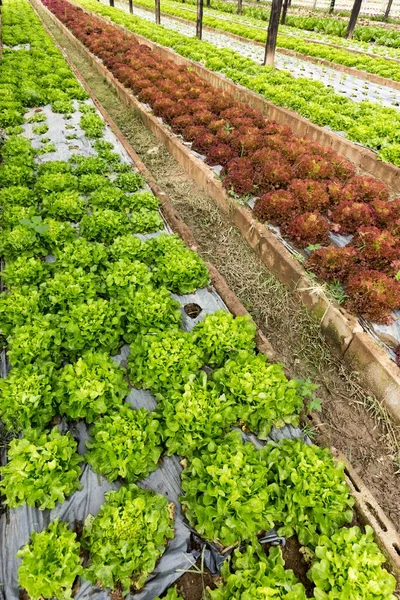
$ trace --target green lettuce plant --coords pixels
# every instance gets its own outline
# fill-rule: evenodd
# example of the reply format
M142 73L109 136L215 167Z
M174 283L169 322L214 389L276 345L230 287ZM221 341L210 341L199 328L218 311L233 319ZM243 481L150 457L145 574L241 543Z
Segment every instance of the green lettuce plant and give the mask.
M117 211L109 209L96 209L92 214L84 216L80 223L80 234L88 240L102 242L108 244L112 242L118 236L128 233L129 229L129 220L127 216Z
M112 260L117 261L121 259L124 259L132 261L137 260L142 260L145 254L146 244L142 242L139 238L129 234L127 234L116 238L112 244L108 248L110 257Z
M55 172L49 170L44 172L38 178L35 185L35 191L38 196L42 200L46 198L48 194L76 190L78 186L78 178L70 173L65 171Z
M162 218L157 210L150 210L146 208L139 208L130 214L129 221L130 229L132 233L153 233L163 229L164 227L164 223Z
M97 418L120 406L124 397L128 394L129 388L124 376L124 371L105 353L91 351L86 353L74 363L65 365L60 371L55 388L55 397L59 405L60 413L70 419L83 419L90 423L95 422Z
M42 314L42 298L40 293L35 287L22 286L22 287L13 289L8 293L4 293L0 294L0 332L4 335L9 335L15 327L24 325Z
M211 367L215 367L222 366L225 361L229 358L233 358L235 354L241 350L254 351L255 345L256 326L249 315L234 317L231 313L225 310L219 310L212 314L208 314L202 321L197 324L193 330L194 341L204 353L204 362Z
M239 432L235 431L226 435L224 441L210 442L209 447L190 460L181 475L183 495L181 499L182 508L191 525L206 539L224 546L230 546L245 540L252 540L260 531L268 531L273 527L278 515L276 505L279 489L275 483L269 484L267 477L268 472L261 452L250 443L243 443Z
M87 451L85 455L86 461L90 464L94 471L103 475L111 482L120 477L130 483L134 482L139 479L143 479L156 469L162 452L161 441L161 428L160 423L154 414L143 408L136 410L125 404L110 414L97 421L90 429L91 440L86 443Z
M296 533L301 544L315 546L318 542L318 535L322 534L330 536L339 528L352 521L354 501L345 480L343 463L334 460L330 450L307 444L301 439L285 439L277 443L269 442L262 451L268 472L268 483L279 487L280 492L276 507L279 514L278 520L284 525L277 531L288 538Z
M12 206L5 206L1 214L0 219L0 224L3 229L11 229L19 224L24 219L29 219L35 216L36 212L35 208L32 206L10 205Z
M59 323L58 319L51 315L41 315L39 316L34 316L31 321L23 325L14 328L11 335L7 338L8 344L8 351L7 355L11 365L15 367L22 367L26 365L37 361L46 362L51 362L58 366L61 362L62 358L61 343L62 345L62 333L59 327Z
M103 275L105 287L109 296L117 298L126 293L128 289L138 289L144 285L148 285L151 281L151 273L147 265L137 260L120 259L114 263L109 263Z
M205 265L201 258L193 251L186 247L182 241L177 236L173 236L166 234L162 234L145 242L145 260L152 266L153 279L158 285L163 285L173 292L179 294L185 294L192 293L197 288L205 287L209 281L209 274Z
M30 206L35 204L35 197L33 192L31 188L24 186L13 186L9 187L6 187L0 190L0 205L3 207L13 205Z
M60 220L77 221L84 215L87 210L87 205L85 200L75 191L65 191L52 194L49 195L42 200L42 212L46 215Z
M109 185L110 181L106 175L104 175L93 173L87 173L89 174L84 174L79 177L78 186L79 191L85 194L89 194L94 191L105 187Z
M1 480L0 489L6 498L5 503L11 508L16 508L21 505L36 506L41 510L52 509L59 503L64 502L67 497L77 490L81 489L79 481L81 471L79 464L82 460L77 451L77 444L70 434L62 435L56 426L48 433L35 430L27 431L22 439L15 439L11 441L8 453L8 462L4 467L0 467Z
M297 426L299 421L299 414L303 407L305 399L312 396L315 387L307 381L288 380L283 371L283 366L277 363L269 363L267 357L261 354L255 354L242 350L237 353L233 358L226 361L223 367L213 372L213 378L227 398L234 400L237 405L239 418L253 431L257 432L260 439L266 439L270 432L272 426L282 427L286 424Z
M71 600L73 596L72 588L76 577L83 575L83 568L81 564L80 545L76 539L76 534L68 528L68 524L55 519L46 530L39 533L35 531L31 534L31 541L18 551L17 557L22 559L18 572L18 582L20 587L26 590L31 600L41 600L45 598L56 598L60 600Z
M325 600L329 598L334 598L338 600L346 600L350 598L362 597L366 600L395 600L396 579L382 567L386 559L375 542L373 529L367 525L364 533L357 527L340 529L331 535L323 535L318 540L318 544L315 550L315 559L308 575L315 584L314 597L318 600Z
M173 518L173 505L169 505L166 498L149 490L140 489L134 483L115 491L106 493L105 502L98 513L94 518L90 516L86 519L82 543L90 554L89 564L86 574L90 581L112 589L122 589L123 596L127 594L132 586L138 590L142 588L147 578L153 571L169 540L174 537Z
M140 287L131 286L125 291L122 306L123 313L124 339L130 344L138 334L150 333L154 333L174 327L179 327L182 320L182 316L179 303L171 297L170 293L167 289L162 287L156 288L150 285L144 285Z
M96 273L106 266L108 262L108 254L104 245L98 242L91 242L83 238L78 238L66 244L61 248L56 250L56 259L55 268L70 270L74 268L83 269L88 272Z
M41 361L40 363L24 365L12 368L6 378L0 378L0 419L8 429L18 432L28 430L32 427L41 430L49 423L56 413L56 406L53 388L54 384L53 374L54 368L52 364Z
M169 390L182 390L186 381L190 375L197 372L203 364L202 353L194 343L190 334L178 329L172 329L156 333L137 336L132 343L128 361L129 369L129 377L133 386L156 392L161 392Z
M49 264L37 258L33 257L28 258L24 257L18 257L13 262L7 263L1 273L1 279L7 288L19 288L23 286L36 284L37 286L44 281L49 275Z
M78 304L71 305L66 313L62 315L59 326L61 332L63 349L71 356L75 356L78 353L95 348L99 350L114 353L118 350L121 344L121 336L123 332L121 325L121 311L118 305L114 302L109 302L101 297L96 299L89 299Z
M63 270L55 273L53 277L49 278L39 286L42 298L42 303L48 308L50 312L59 312L57 311L67 312L69 306L82 302L86 300L95 298L99 287L99 283L95 275L86 272L81 267L75 268L72 267L68 270Z
M74 174L79 176L81 175L93 173L100 174L104 174L109 172L109 168L107 162L103 158L90 156L90 157L79 155L73 155L70 160L70 162L74 167Z
M92 138L99 138L103 136L103 132L105 128L105 124L102 118L98 114L85 114L81 117L79 125L84 131L87 137Z
M271 547L267 555L259 544L255 542L246 546L243 550L236 549L231 560L225 561L222 566L221 575L223 582L214 590L207 589L205 595L206 600L230 600L234 598L246 598L246 600L263 600L267 592L275 600L306 600L306 594L303 584L298 581L292 570L285 569L285 565L280 547Z
M128 173L122 173L118 175L114 182L115 186L126 192L136 192L144 187L144 180L142 176L138 173L132 171Z
M125 204L125 200L126 196L122 190L111 184L110 184L95 190L91 193L89 199L89 203L97 207L106 208L115 210L119 210L123 208Z
M159 398L159 412L163 422L163 434L166 441L167 455L177 454L183 456L191 456L195 451L215 443L224 436L237 419L235 407L232 401L228 401L224 396L220 394L213 384L207 381L206 373L200 372L199 376L191 375L182 392L173 390Z

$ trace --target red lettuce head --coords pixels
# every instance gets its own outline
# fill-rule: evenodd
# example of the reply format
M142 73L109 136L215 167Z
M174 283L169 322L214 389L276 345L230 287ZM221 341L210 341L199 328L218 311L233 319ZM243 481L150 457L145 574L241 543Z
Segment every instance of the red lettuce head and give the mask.
M216 141L215 137L212 133L207 131L207 132L202 133L195 138L192 144L192 150L193 150L201 154L206 154L210 147L214 145Z
M371 226L370 227L362 226L358 230L351 243L352 246L358 248L360 259L365 268L376 269L384 271L390 270L390 263L399 258L400 249L399 240L392 235L388 230L380 230L379 228Z
M389 192L387 186L383 183L371 177L357 176L349 180L349 182L342 188L342 200L347 200L355 202L365 202L370 203L376 200L389 200Z
M335 209L330 216L331 220L335 223L339 225L339 232L345 235L356 233L360 226L373 226L375 223L375 217L373 209L368 204L346 201L342 201Z
M330 244L329 233L329 222L317 211L312 212L307 212L295 217L286 224L282 225L282 233L289 238L300 247L304 248L310 245L320 244L326 246Z
M206 163L212 166L219 165L224 166L235 157L235 152L232 147L226 144L218 143L212 146L208 149L206 159Z
M400 308L400 284L394 279L377 270L362 270L349 278L346 287L346 293L350 296L346 306L349 310L374 322L384 324L390 324L393 320L391 312Z
M355 266L357 257L357 251L351 247L346 247L338 248L333 246L329 246L312 252L306 262L306 268L311 270L321 279L328 282L345 282L352 270Z
M253 213L256 218L262 222L271 222L272 224L279 225L287 221L300 212L300 207L299 203L290 191L286 190L278 190L266 194L257 199L253 209Z
M377 224L381 227L385 228L389 228L393 222L400 218L400 199L397 199L391 202L383 200L376 200L371 203L371 205L375 212Z
M322 183L311 179L293 179L290 184L289 189L297 200L299 201L300 205L304 211L322 210L328 206L329 202L329 196L326 190L326 186Z

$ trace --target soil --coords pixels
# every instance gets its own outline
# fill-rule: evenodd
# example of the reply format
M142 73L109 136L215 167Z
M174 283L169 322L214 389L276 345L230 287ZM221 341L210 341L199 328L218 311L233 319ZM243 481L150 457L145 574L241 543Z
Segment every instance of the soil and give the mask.
M203 596L203 591L208 587L213 590L216 586L215 580L206 568L203 573L188 572L184 573L180 579L176 583L178 593L182 596L184 600L202 600ZM197 562L197 567L201 568L200 562Z
M361 387L357 373L348 369L333 352L323 337L318 323L257 258L227 216L220 212L211 198L194 183L170 154L144 126L141 120L126 108L89 63L46 18L45 22L102 104L123 132L159 184L166 192L184 221L192 229L201 257L215 265L275 348L279 359L294 377L301 378L309 377L319 386L318 394L322 401L321 417L328 443L340 451L347 457L395 525L400 531L400 505L398 501L400 490L399 466L400 456L400 430L392 423L379 402ZM309 427L308 434L318 442L319 434L315 428Z
M284 548L282 548L282 552L285 563L285 567L292 570L298 579L305 587L307 597L313 598L314 584L308 579L307 574L310 567L300 550L301 546L296 537L292 537L286 540L286 544Z

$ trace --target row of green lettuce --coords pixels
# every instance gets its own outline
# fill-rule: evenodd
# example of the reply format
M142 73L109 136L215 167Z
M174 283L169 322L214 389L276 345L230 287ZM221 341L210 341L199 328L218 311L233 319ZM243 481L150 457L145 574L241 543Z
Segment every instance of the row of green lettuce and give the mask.
M335 37L344 38L346 33L348 22L344 20L334 17L309 15L287 15L285 22L286 26L319 33L323 33ZM357 25L354 31L353 38L358 41L370 43L396 48L400 48L400 32L396 29L379 26ZM267 8L249 5L242 7L242 14L256 19L262 21L269 21L270 12ZM211 0L210 4L212 8L219 10L226 13L233 14L237 13L237 6L233 3L220 0ZM195 0L180 0L190 4L195 4Z
M295 51L305 55L326 60L332 63L354 68L400 82L400 64L380 57L373 57L330 46L303 40L293 36L278 34L277 47ZM258 42L265 43L266 37L265 28L261 29L263 24L261 20L256 27L244 22L236 22L219 17L223 15L220 10L206 9L203 19L203 24L214 29L234 34ZM162 0L161 9L163 13L193 21L197 20L195 10L182 9L180 1ZM155 4L148 0L135 0L135 5L153 9Z
M117 8L112 8L93 0L79 0L78 4L98 14L108 17L114 22L130 30L162 45L173 49L179 54L204 65L211 70L221 73L236 83L260 94L275 104L295 111L319 126L326 126L337 132L344 132L349 139L377 151L377 158L400 166L400 146L398 135L400 124L400 114L397 110L383 107L366 101L358 103L339 95L321 83L303 78L295 78L288 72L258 65L253 61L227 48L219 49L210 43L187 37L181 34L129 14Z
M257 533L278 524L281 535L297 535L302 544L309 546L310 578L315 584L315 598L321 599L335 589L344 600L361 589L367 599L393 599L395 580L382 567L384 560L369 529L340 528L353 519L353 502L344 478L344 465L335 462L330 452L299 439L267 444L261 451L229 429L236 423L265 439L272 425L296 424L306 397L312 398L314 385L286 378L281 365L273 364L255 351L255 327L250 319L219 311L204 318L189 334L181 329L182 312L170 293L185 294L209 283L205 264L174 235L162 234L142 241L133 234L155 232L162 228L157 198L143 188L144 180L120 159L112 144L103 140L104 122L85 101L86 96L25 0L6 0L3 6L4 33L10 46L30 43L30 50L5 50L0 70L0 88L6 95L1 111L14 116L1 149L0 196L2 231L1 253L7 262L1 278L7 289L0 296L0 328L6 340L11 371L0 383L0 420L17 435L10 445L0 487L10 508L26 505L49 510L78 490L84 461L110 481L122 481L121 489L108 493L97 515L87 517L80 540L67 524L56 519L20 550L19 582L33 600L55 597L66 600L74 594L77 576L125 594L142 588L173 535L173 506L163 497L135 484L157 468L161 455L178 454L186 457L182 478L182 506L190 523L205 539L225 545L252 542L244 552L236 551L231 567L225 565L221 586L204 594L208 598L257 597L260 586L271 588L277 598L305 600L305 588L284 565L280 548L266 555L257 542ZM68 120L78 101L80 124L97 155L89 157L75 155L68 161L42 161L42 147L36 151L22 130L26 108L36 108L28 119L42 140L50 130L40 106L48 102ZM62 434L55 424L60 415L70 422L82 419L91 426L85 456L77 454L77 444L70 433ZM125 401L130 389L127 378L134 387L150 390L157 400L156 411L134 410ZM131 343L127 371L110 358L126 342ZM82 563L82 550L88 554L88 562ZM167 597L178 597L173 588Z

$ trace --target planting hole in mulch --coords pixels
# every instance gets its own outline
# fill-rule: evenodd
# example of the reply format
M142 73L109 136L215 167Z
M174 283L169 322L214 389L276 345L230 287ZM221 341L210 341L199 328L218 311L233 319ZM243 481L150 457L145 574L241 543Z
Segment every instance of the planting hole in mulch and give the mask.
M313 598L314 585L307 577L307 573L310 567L301 552L301 546L296 537L291 537L286 540L286 545L282 549L283 558L285 562L286 569L291 569L294 573L299 581L304 585L307 597Z
M184 310L187 315L191 318L194 319L198 317L202 311L202 309L198 304L194 303L189 303L184 306Z
M203 572L201 572L201 561L197 561L196 565L199 569L199 572L194 572L194 568L184 573L176 583L177 589L179 593L183 598L185 600L202 600L204 590L209 587L213 590L216 586L216 582L207 568L204 568Z

